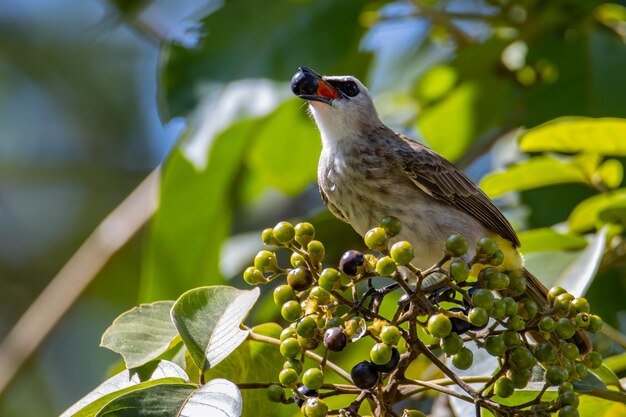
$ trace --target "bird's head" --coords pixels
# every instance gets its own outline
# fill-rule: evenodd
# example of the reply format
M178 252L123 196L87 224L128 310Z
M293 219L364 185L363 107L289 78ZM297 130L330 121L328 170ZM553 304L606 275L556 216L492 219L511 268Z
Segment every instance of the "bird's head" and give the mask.
M359 131L365 130L380 123L371 97L366 87L356 78L352 76L322 76L307 67L300 67L298 72L293 77L291 83L291 89L296 96L309 101L312 114L323 135L329 135L336 140L350 136Z

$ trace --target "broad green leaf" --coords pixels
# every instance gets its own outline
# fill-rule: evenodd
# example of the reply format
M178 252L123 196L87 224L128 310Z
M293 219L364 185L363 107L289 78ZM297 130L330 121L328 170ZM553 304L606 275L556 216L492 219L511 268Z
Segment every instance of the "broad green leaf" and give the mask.
M248 332L240 328L240 324L245 318L260 294L258 287L251 290L241 290L226 286L213 286L193 289L183 294L176 302L171 311L172 319L191 356L198 368L206 370L212 368L234 351L247 337Z
M608 367L603 363L601 366L595 369L591 369L590 372L600 379L605 385L610 386L615 386L619 388L621 387L619 379L615 373Z
M626 368L626 353L621 353L621 354L609 357L604 359L603 364L611 370L616 373L623 372Z
M623 166L621 162L615 159L609 159L602 164L597 170L597 174L601 182L606 186L610 188L616 188L620 186L623 180L624 170Z
M205 379L224 378L236 383L246 383L278 381L278 375L281 370L284 359L279 351L278 346L251 340L246 340L226 358L216 366L205 373ZM246 389L242 391L243 405L243 417L269 416L274 414L277 404L268 400L264 389ZM275 338L279 337L282 328L277 323L267 323L255 327L251 330L256 333Z
M626 189L621 189L593 196L579 203L572 211L567 221L570 232L584 232L593 229L598 223L599 217L599 213L606 208L626 201Z
M518 233L518 236L522 244L521 251L525 253L545 251L570 250L578 250L587 246L587 241L584 237L577 235L560 233L553 229L549 228L539 228Z
M416 86L415 94L418 99L425 103L431 102L441 98L451 90L458 80L458 75L456 71L453 67L446 65L437 65L432 67L421 77Z
M601 222L608 223L616 225L626 225L626 199L609 204L598 213L598 218Z
M156 384L169 383L184 383L188 378L184 371L179 367L171 362L163 361L159 361L151 372L149 376L143 375L148 378L142 378L138 372L126 370L119 373L108 379L64 412L60 417L93 417L102 407L115 398L127 393L149 387Z
M574 153L587 152L605 155L626 156L626 119L610 118L593 118L578 117L574 118L560 118L529 130L520 137L520 148L526 152L551 152Z
M586 183L587 179L583 171L577 165L549 156L538 156L512 165L503 171L489 174L481 180L480 186L486 194L493 198L514 191L522 191L552 185L566 183Z
M242 396L237 386L230 381L225 379L213 379L194 392L185 403L179 413L180 417L203 417L207 416L216 417L240 417L242 413Z
M203 20L203 25L207 33L198 48L190 49L175 45L166 45L162 52L161 96L165 98L171 116L184 115L192 109L209 82L226 82L237 79L252 78L266 78L288 82L300 66L306 65L323 74L353 74L359 76L365 75L366 58L358 49L365 28L357 24L347 24L347 22L357 22L363 3L358 0L300 2L288 0L275 0L267 2L252 2L244 0L228 0L220 9ZM258 100L257 96L249 100Z
M170 311L175 301L160 301L149 304L143 304L128 311L119 316L105 332L102 337L101 346L118 353L124 357L127 368L134 368L140 366L164 353L178 333L171 321Z

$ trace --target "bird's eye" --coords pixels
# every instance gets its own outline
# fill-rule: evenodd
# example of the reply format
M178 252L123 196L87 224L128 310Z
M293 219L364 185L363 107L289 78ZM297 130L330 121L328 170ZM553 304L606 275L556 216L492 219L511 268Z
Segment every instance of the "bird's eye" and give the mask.
M341 88L341 89L347 96L352 97L353 97L359 94L359 89L356 83L352 81L348 81L346 82L345 82Z

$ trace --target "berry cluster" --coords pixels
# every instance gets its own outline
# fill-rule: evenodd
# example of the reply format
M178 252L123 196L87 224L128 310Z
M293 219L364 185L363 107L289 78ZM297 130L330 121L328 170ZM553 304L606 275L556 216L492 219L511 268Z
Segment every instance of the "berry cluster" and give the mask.
M578 397L574 392L572 383L584 378L588 369L600 367L602 356L596 352L581 354L574 336L582 329L595 334L602 325L601 318L590 313L589 303L583 298L576 298L559 287L551 289L545 302L539 302L527 294L527 283L524 275L500 270L505 256L493 239L483 238L477 242L476 255L467 262L468 242L459 234L451 235L442 246L442 260L426 270L418 270L411 263L415 255L410 244L404 241L389 243L401 231L401 224L394 217L385 217L379 226L367 232L364 242L374 253L365 254L351 249L343 255L337 268L323 267L324 245L315 238L315 228L309 223L290 224L284 221L261 233L264 244L291 249L290 268L279 267L275 252L267 250L260 251L242 277L251 285L269 282L286 275L286 283L276 287L272 295L282 315L289 324L280 334L280 352L286 360L278 378L279 383L268 387L268 398L273 401L298 404L305 417L320 417L328 414L357 415L361 402L367 399L384 415L385 410L403 398L399 387L413 383L404 376L405 368L422 353L449 376L454 373L438 357L442 351L449 358L453 368L464 370L471 367L473 360L472 345L498 358L499 367L478 392L458 379L454 380L480 405L500 414L547 416L556 411L560 417L577 416ZM358 398L345 409L330 412L323 398L340 393L336 386L324 386L324 378L330 353L340 351L366 335L374 340L368 359L357 363L350 372L353 384L362 391ZM494 395L505 399L528 385L534 370L544 369L545 388L558 385L558 398L554 401L542 401L543 390L534 402L518 409L500 405ZM402 291L394 317L383 317L378 312L384 296L393 291ZM324 358L315 366L303 370L305 352L319 350ZM381 288L373 288L372 279L377 277L388 279L391 283ZM424 415L414 410L404 410L405 417ZM429 334L431 344L425 344L420 333ZM291 398L286 397L284 387L293 390Z

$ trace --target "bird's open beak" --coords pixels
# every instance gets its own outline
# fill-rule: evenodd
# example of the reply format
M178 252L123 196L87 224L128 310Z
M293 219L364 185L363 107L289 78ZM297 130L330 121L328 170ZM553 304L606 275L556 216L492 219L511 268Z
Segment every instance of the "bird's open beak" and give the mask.
M293 76L291 83L291 88L293 93L300 98L311 101L316 101L330 104L332 100L340 97L341 95L337 89L323 79L323 77L314 71L306 67L300 67L298 72Z

